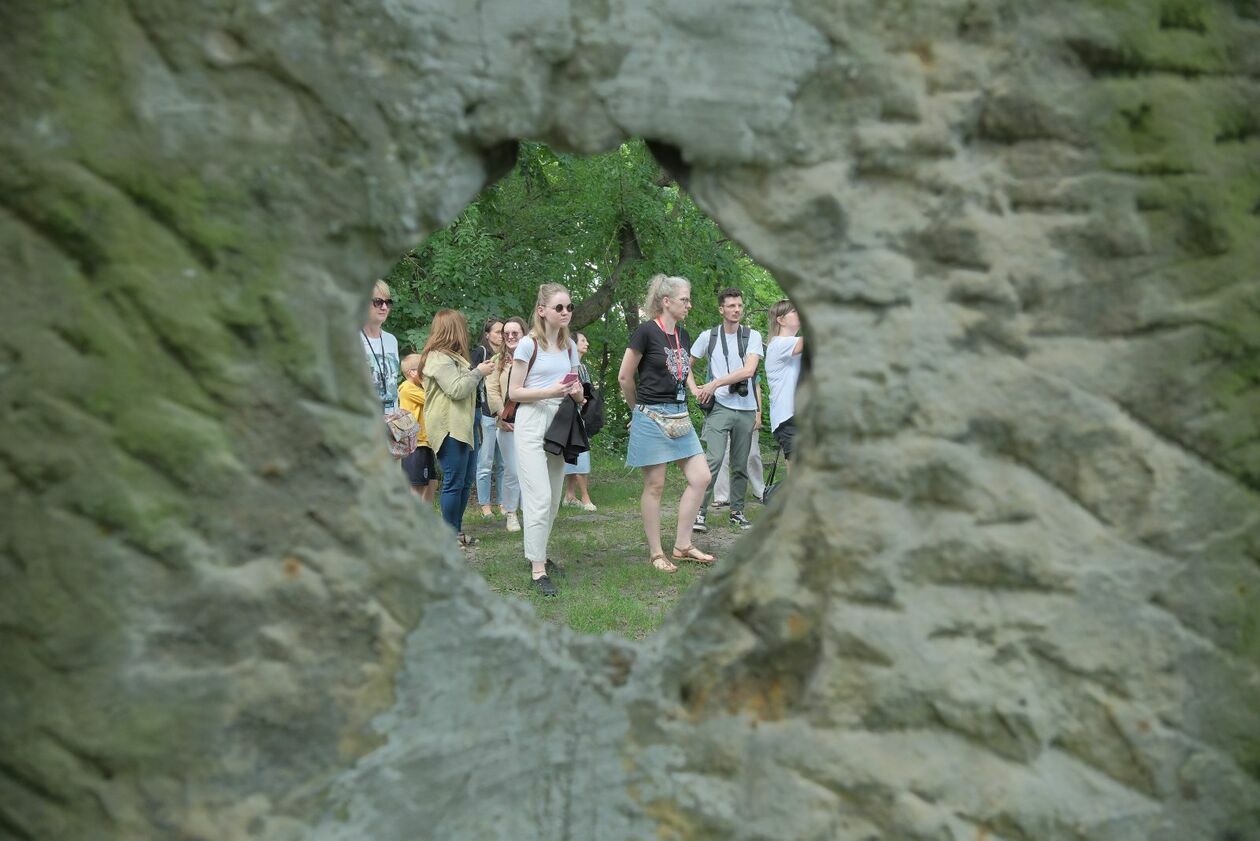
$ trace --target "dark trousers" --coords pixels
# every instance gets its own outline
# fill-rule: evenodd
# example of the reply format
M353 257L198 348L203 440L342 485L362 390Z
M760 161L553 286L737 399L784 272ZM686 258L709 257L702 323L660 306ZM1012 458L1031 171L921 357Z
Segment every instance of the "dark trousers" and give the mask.
M442 470L442 480L439 501L443 519L454 528L457 533L461 533L463 515L470 497L475 473L476 453L473 447L448 435L436 455Z

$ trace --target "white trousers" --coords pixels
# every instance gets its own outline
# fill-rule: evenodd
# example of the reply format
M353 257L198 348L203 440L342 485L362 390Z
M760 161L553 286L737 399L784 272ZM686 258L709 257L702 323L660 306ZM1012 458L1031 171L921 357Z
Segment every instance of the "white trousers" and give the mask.
M749 453L747 472L751 498L760 499L765 492L764 475L764 465L760 454L759 439L759 431L755 431ZM730 494L730 478L731 444L728 437L726 451L714 488L714 500L718 502L729 502Z
M504 467L500 501L505 512L512 513L517 511L520 499L520 490L515 438L515 432L498 429L497 434L497 439Z
M520 487L524 550L525 559L541 564L546 561L549 536L562 499L563 472L564 462L561 456L547 453L543 448L543 438L560 405L561 398L551 398L540 401L520 404L516 415L515 432L515 444L518 479Z

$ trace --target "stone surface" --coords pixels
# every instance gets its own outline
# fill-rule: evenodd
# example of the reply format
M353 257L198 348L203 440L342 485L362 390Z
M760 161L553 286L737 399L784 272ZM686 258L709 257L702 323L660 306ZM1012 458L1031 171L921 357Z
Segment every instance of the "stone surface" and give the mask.
M17 0L0 12L0 268L6 303L0 315L0 523L0 835L13 838L620 839L1246 839L1260 836L1260 136L1260 11L1246 0L1036 4L1021 0L660 2L247 2L54 4ZM590 153L637 134L674 148L694 197L787 286L807 316L812 374L799 396L803 452L772 514L646 644L579 638L496 598L466 570L434 517L416 512L380 447L353 335L370 281L505 168L518 136Z

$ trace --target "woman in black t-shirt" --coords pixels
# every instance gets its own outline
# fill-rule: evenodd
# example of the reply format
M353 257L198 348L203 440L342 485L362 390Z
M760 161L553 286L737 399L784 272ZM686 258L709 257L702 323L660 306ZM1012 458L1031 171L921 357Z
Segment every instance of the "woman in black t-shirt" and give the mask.
M632 335L619 370L618 381L627 404L633 407L626 465L643 468L644 478L641 507L652 566L661 571L674 572L678 569L664 554L660 534L660 509L667 464L673 462L681 468L688 483L680 501L673 559L712 565L715 559L692 544L692 526L711 477L700 443L687 415L687 393L699 393L690 369L690 337L681 324L691 307L689 280L660 274L652 278L645 307L649 320L641 324Z

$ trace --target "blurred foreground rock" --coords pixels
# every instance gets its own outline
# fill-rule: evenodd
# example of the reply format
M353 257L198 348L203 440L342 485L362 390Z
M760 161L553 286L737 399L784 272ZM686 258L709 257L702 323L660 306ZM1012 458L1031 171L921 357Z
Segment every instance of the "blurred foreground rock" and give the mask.
M1036 4L1011 0L693 3L339 3L14 0L0 14L0 274L3 278L0 467L0 836L18 839L786 839L1235 841L1260 837L1260 112L1260 8L1248 0ZM416 510L380 446L354 334L371 280L507 169L517 137L591 153L633 135L649 137L702 205L784 283L806 314L813 375L800 394L803 452L776 510L645 645L574 637L495 597L468 571L436 518Z

